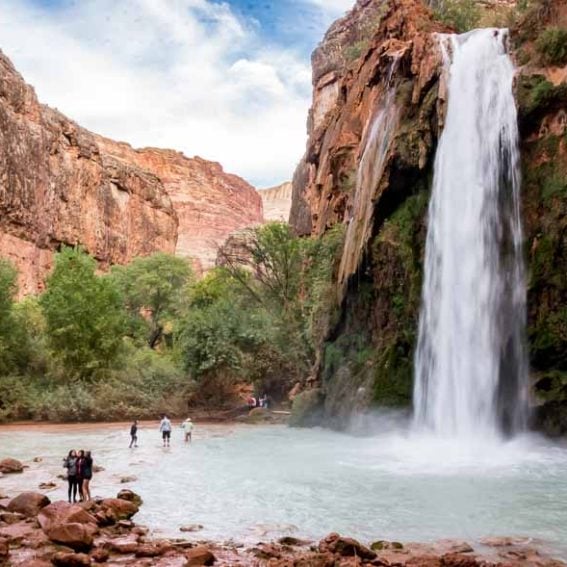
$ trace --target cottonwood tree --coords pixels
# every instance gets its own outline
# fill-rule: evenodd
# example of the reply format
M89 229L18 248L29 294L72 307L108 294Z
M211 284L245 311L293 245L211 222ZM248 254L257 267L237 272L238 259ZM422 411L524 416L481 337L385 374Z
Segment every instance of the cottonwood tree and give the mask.
M65 370L70 376L85 379L96 377L100 371L114 367L118 363L125 330L125 317L122 298L119 289L110 277L96 276L97 262L80 248L66 248L55 256L55 266L46 283L46 290L39 300L45 317L48 343L56 359L60 360Z

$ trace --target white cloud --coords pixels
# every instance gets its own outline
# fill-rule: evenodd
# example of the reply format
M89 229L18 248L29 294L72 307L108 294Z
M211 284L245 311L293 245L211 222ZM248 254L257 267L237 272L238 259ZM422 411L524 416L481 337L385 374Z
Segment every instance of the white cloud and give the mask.
M52 105L91 130L139 146L169 147L221 162L227 170L241 175L260 186L290 178L305 146L305 120L310 101L310 67L290 50L262 45L255 24L239 20L226 4L213 3L208 0L81 0L65 10L40 10L28 0L0 0L0 45L29 83L34 85L42 102Z

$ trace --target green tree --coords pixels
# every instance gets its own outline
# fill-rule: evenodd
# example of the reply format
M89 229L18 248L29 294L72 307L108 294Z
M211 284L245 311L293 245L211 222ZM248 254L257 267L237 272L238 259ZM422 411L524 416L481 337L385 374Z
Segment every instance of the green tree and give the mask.
M45 317L48 342L56 358L61 361L65 370L75 377L90 379L96 376L100 371L116 366L119 360L125 326L125 321L122 297L115 283L109 276L96 276L96 261L79 248L65 248L56 255L54 269L47 281L46 290L39 301Z
M136 335L143 333L144 339L151 348L155 348L162 339L168 325L172 323L179 315L182 308L187 286L192 278L192 271L188 262L184 259L163 253L157 253L150 256L137 258L128 265L113 268L113 278L121 290L125 300L125 305L130 317L132 334Z
M14 317L13 313L14 299L17 289L17 271L13 265L8 261L4 259L0 259L0 372L3 374L12 371L15 363L14 356L15 354L13 349L14 345L13 337L14 329Z

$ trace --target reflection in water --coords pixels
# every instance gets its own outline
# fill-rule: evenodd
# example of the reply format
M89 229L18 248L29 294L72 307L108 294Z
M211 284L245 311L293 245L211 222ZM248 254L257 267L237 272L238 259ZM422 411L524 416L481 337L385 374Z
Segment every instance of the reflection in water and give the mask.
M193 537L250 542L290 533L316 538L335 530L365 540L383 539L426 540L453 537L472 539L495 535L533 536L559 544L567 540L567 450L527 436L504 444L463 446L444 440L376 428L383 432L373 437L353 437L324 430L293 430L282 427L262 427L198 425L194 444L185 447L181 428L175 427L171 449L162 449L157 424L140 428L140 448L129 450L128 426L0 428L0 457L13 456L32 465L24 475L0 477L0 490L36 489L39 482L46 481L63 472L60 460L71 446L92 449L96 463L106 468L93 479L93 495L114 495L120 487L129 486L142 495L145 504L136 519L160 533L179 537L179 526L200 523L206 528ZM120 476L135 475L139 481L120 486ZM63 485L49 496L64 497ZM41 464L30 463L36 455L45 458Z

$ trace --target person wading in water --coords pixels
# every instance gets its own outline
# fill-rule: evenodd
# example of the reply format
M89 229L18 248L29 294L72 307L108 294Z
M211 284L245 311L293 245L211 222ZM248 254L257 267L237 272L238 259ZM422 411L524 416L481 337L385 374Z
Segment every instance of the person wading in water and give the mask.
M183 422L182 427L184 431L185 443L190 443L192 440L192 434L194 427L194 423L193 425L192 421L189 417Z
M130 431L131 441L129 447L130 448L139 446L137 444L137 436L138 424L137 420L134 420L133 424L131 426Z
M68 499L69 503L78 501L77 500L78 483L77 476L77 455L75 450L71 450L66 458L63 459L63 466L67 469L68 491Z
M170 447L171 428L172 429L171 423L167 416L168 415L164 415L161 421L160 426L160 432L162 433L163 445L165 447Z

